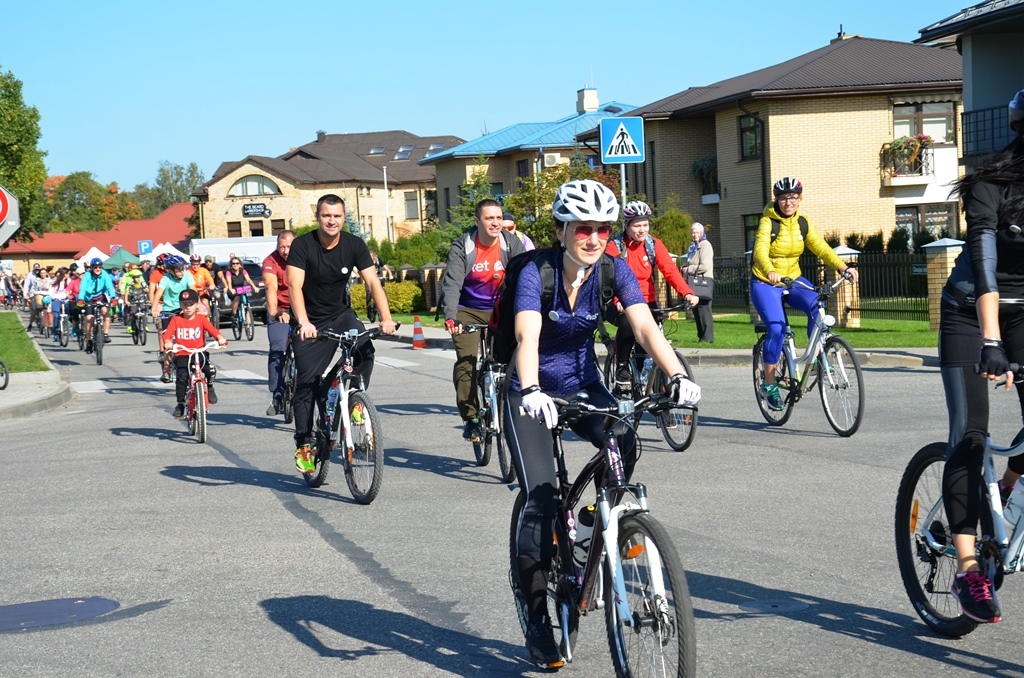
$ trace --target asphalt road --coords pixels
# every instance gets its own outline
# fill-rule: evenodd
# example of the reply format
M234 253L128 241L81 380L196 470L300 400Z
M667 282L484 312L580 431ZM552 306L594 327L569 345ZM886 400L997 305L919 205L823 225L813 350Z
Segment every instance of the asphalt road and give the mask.
M118 609L84 622L5 632L0 645L0 676L344 676L540 675L527 663L507 581L507 529L514 491L498 482L496 465L479 469L461 435L450 378L453 355L380 340L371 393L382 415L388 461L381 495L371 507L354 504L337 466L325 487L310 491L293 467L291 428L266 415L266 331L258 326L255 342L235 342L214 357L222 376L210 418L210 443L200 446L172 416L173 386L158 383L153 347L136 348L119 328L100 368L76 349L45 348L79 394L67 408L3 424L0 606L88 596L117 600ZM635 476L649 485L654 514L669 528L686 567L697 616L699 670L705 676L789 676L1024 675L1019 656L1024 616L1021 586L1012 576L1000 594L1005 620L957 641L936 637L914 615L898 578L892 532L895 495L904 465L921 445L945 438L945 411L935 367L867 369L867 419L857 435L843 440L832 433L815 398L804 400L785 428L767 428L754 406L748 367L705 367L696 374L705 392L696 442L687 453L671 453L650 421L641 428L644 451ZM576 662L560 673L587 677L612 674L602 617L583 618ZM1004 442L1016 431L1015 397L993 397L994 429ZM569 444L570 467L577 469L591 452L579 441ZM773 606L776 613L749 612L740 606Z

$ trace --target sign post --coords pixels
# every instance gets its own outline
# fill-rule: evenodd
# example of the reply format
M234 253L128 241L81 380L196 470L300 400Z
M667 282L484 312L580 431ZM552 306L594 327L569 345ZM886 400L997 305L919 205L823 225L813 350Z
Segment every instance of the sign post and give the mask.
M7 242L21 226L19 206L18 200L4 187L0 185L0 245L5 245Z
M626 164L645 162L645 147L643 117L613 117L601 119L600 126L601 159L603 164L620 163L621 198L623 209L626 203Z

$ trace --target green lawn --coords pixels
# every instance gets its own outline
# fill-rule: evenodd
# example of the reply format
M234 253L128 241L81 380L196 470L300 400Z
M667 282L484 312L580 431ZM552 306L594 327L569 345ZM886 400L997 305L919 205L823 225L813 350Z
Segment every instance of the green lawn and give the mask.
M49 369L41 360L37 351L26 331L19 313L15 311L0 311L0 358L7 366L10 372L21 372L44 371Z
M860 328L834 328L835 332L845 337L855 349L937 347L938 333L929 329L927 321L915 321L880 319L862 319ZM751 348L757 339L748 314L724 314L715 316L714 321L715 348ZM674 320L666 322L666 331L675 345L683 347L697 347L695 323L691 320ZM791 312L789 317L796 334L798 347L806 346L806 316L798 312Z

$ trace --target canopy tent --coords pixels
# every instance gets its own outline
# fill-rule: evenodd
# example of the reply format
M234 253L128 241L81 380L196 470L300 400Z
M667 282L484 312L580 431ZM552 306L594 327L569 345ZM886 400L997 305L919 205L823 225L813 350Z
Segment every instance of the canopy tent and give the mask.
M123 268L126 262L137 264L141 263L140 259L127 250L127 248L121 247L110 257L104 261L103 265L104 269L109 270L116 268Z
M161 243L154 247L152 251L142 257L150 261L155 261L156 256L160 254L174 255L179 256L188 261L189 255L186 253L179 250L169 243Z
M80 268L88 268L90 262L93 258L97 258L104 262L110 257L94 246L82 257L76 261L78 262Z

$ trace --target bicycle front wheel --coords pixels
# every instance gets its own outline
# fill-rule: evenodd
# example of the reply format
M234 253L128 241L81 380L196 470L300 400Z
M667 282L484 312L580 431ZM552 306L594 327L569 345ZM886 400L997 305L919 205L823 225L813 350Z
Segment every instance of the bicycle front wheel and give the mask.
M0 390L4 390L7 386L9 381L9 372L6 364L0 361Z
M194 395L194 406L193 413L195 425L195 435L200 443L205 443L207 440L207 402L206 385L201 382L195 384Z
M292 400L294 396L295 373L294 358L290 350L286 354L282 370L285 391L282 402L283 408L284 422L288 424L292 423L294 419Z
M691 445L696 433L698 416L696 410L692 408L673 408L657 415L656 420L668 445L675 451L684 451ZM659 367L653 376L652 387L655 392L663 392L667 389L668 379L663 371ZM696 383L693 370L680 351L676 350L675 355L682 365L687 376Z
M356 391L349 395L349 418L353 448L346 451L345 460L347 482L354 499L361 504L369 504L376 498L382 485L384 466L382 430L377 412L366 393Z
M824 356L819 356L818 365L818 384L825 415L832 428L841 436L847 437L853 435L858 429L863 419L864 405L864 392L862 371L854 351L848 342L840 336L832 336L824 344Z
M905 589L916 612L931 629L942 635L959 638L974 630L978 624L963 614L957 598L950 591L957 569L957 561L951 533L943 504L942 482L946 458L946 443L937 442L926 446L917 452L908 465L901 480L897 497L895 517L895 539L898 564Z
M130 318L128 323L131 330L133 344L138 345L141 340L139 328L139 319L138 314L133 314Z
M236 341L241 339L243 330L241 320L237 313L231 315L231 325L233 336Z
M763 334L753 348L753 384L756 399L760 412L769 425L780 426L785 424L791 416L793 407L793 400L789 388L791 380L788 374L787 364L784 354L778 363L776 373L776 382L778 386L782 403L782 410L776 410L768 406L766 397L762 393L760 388L765 379L765 369L762 355L767 336Z
M70 321L66 316L62 316L59 326L60 330L60 343L61 347L67 347L69 342L71 329Z
M105 335L103 329L103 320L99 313L94 319L95 330L94 328L94 353L97 365L102 365L102 359L103 349L105 342Z
M605 604L607 633L616 676L633 678L641 676L674 676L687 677L696 675L695 628L692 605L684 571L676 550L666 530L650 514L636 514L620 520L618 550L627 600L631 613L629 620L619 617L610 567L605 568Z
M138 317L138 327L137 331L139 335L139 339L140 345L145 346L147 342L147 336L148 314L140 314Z
M246 307L244 315L244 330L247 341L252 341L254 337L254 317L251 308Z
M497 453L501 477L501 482L508 484L514 482L516 478L516 471L511 459L511 456L506 444L505 438L504 397L499 389L498 401L496 405L496 419L499 423L499 433L496 434L496 443Z

